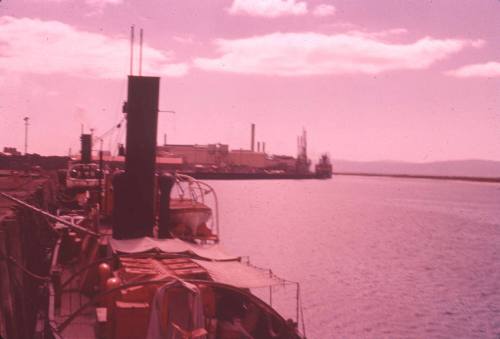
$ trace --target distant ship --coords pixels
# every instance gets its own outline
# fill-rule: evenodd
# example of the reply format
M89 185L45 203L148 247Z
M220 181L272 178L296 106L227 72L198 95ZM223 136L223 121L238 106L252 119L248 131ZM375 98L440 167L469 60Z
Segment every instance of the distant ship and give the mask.
M327 154L322 154L318 163L315 167L315 174L317 178L325 179L333 177L332 176L332 165L329 157Z

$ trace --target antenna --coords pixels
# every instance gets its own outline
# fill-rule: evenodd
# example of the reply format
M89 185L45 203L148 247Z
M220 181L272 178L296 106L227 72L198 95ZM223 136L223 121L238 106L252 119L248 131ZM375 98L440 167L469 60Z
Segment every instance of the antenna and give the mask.
M140 38L139 36L140 42L139 59L139 76L142 76L142 63L143 45L143 30L141 27L140 32Z
M130 47L130 75L133 75L133 63L134 45L134 25L131 26Z

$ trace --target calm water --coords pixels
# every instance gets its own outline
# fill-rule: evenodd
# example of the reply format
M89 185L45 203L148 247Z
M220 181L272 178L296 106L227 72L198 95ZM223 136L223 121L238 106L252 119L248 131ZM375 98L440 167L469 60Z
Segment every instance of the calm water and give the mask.
M500 338L500 185L468 182L350 177L336 177L328 181L211 181L219 196L223 245L232 253L250 256L253 264L272 268L275 273L301 284L306 330L309 338L365 337L370 338L431 338L464 337ZM272 296L284 295L287 303L294 300L294 289L279 289Z

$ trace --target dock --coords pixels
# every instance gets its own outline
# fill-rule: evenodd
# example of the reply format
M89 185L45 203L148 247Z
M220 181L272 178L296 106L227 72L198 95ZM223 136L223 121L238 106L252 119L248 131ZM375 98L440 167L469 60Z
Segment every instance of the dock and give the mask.
M35 338L43 328L43 324L46 320L46 316L38 311L45 309L48 298L46 287L49 275L50 259L49 249L55 239L54 234L49 231L50 225L46 219L33 213L27 209L19 207L13 202L0 196L0 335L5 338ZM1 170L0 175L0 191L45 209L50 209L56 200L57 182L51 174L43 175L36 173Z

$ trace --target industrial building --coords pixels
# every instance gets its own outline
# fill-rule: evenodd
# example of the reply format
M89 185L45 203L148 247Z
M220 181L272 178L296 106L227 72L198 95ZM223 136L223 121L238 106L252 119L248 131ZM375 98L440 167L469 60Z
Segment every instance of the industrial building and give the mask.
M265 149L266 145L265 142L256 142L255 137L255 124L251 124L250 149L238 149L230 150L228 145L219 143L215 144L199 145L195 144L191 145L187 144L167 144L157 147L157 155L158 159L175 159L177 164L182 164L181 168L185 170L194 170L192 171L251 173L269 171L280 171L289 173L302 172L307 173L309 170L302 165L294 157L281 155L271 155L266 153ZM305 133L301 140L299 151L299 158L308 165L306 150Z
M240 149L233 150L229 150L229 146L225 144L210 144L206 145L168 145L158 146L156 155L160 158L178 158L182 159L182 163L184 168L195 168L199 170L204 168L208 170L237 171L237 170L248 171L256 170L273 169L277 166L283 169L288 168L293 168L295 165L295 159L291 157L279 156L277 157L268 155L264 152Z

